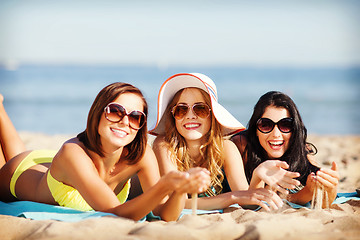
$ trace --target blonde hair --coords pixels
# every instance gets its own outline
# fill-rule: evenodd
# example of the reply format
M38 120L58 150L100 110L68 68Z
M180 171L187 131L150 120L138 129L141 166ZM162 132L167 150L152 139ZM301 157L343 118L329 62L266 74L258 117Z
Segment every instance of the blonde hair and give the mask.
M211 110L211 127L209 132L205 136L206 142L200 147L201 161L195 166L193 159L191 159L185 139L178 132L175 125L175 120L172 115L171 110L177 103L184 90L183 88L182 90L178 91L168 105L164 113L166 130L164 138L171 155L171 159L177 166L178 170L185 171L192 167L201 167L207 168L210 172L211 182L211 186L215 188L215 194L211 188L206 191L207 195L213 196L220 193L222 190L222 181L225 179L222 170L224 159L222 151L223 147L223 139L221 131L221 126L215 118ZM209 95L201 89L195 88L200 91L204 98L206 103L211 107L211 103Z

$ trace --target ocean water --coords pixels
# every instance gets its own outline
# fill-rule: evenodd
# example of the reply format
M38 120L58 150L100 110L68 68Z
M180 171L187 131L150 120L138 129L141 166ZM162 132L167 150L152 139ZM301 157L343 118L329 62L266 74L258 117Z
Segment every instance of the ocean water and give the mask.
M171 75L182 72L199 72L207 75L214 80L217 86L220 103L225 107L241 122L246 125L252 113L253 108L259 97L267 91L278 90L287 93L295 102L299 109L306 126L310 134L360 134L360 68L316 68L310 69L288 68L215 67L180 67L159 68L155 66L56 66L41 65L24 65L14 70L0 69L0 91L5 97L4 105L16 128L20 131L42 132L48 134L75 134L85 129L88 111L97 93L106 85L117 81L128 82L140 88L148 101L149 106L148 127L153 127L156 121L157 101L157 95L162 83Z

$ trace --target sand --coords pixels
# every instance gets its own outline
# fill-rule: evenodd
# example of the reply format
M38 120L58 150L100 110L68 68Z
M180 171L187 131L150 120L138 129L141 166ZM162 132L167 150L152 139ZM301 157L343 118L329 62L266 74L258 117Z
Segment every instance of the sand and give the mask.
M210 214L194 216L187 215L175 222L156 221L152 222L135 222L131 220L118 217L107 217L85 220L73 223L49 220L43 221L0 215L0 239L174 239L298 239L360 239L360 201L352 200L342 204L334 204L330 209L322 210L311 210L306 208L294 209L286 205L282 209L271 212L246 210L239 208L228 208L221 214ZM360 187L360 136L323 136L311 135L308 140L315 144L319 152L316 156L317 162L324 167L330 167L332 160L338 164L341 179L339 185L339 192L353 192ZM58 149L64 140L68 139L71 135L62 135L50 136L41 134L22 132L21 136L29 149Z

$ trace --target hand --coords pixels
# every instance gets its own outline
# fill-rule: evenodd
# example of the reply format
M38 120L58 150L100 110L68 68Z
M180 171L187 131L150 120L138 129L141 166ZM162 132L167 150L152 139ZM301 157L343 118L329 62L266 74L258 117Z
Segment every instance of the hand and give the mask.
M205 191L209 188L210 184L210 174L208 170L203 168L198 167L196 168L191 168L186 172L174 171L170 172L163 177L167 184L174 191L181 193L200 193Z
M289 165L286 162L278 160L267 160L259 165L254 171L254 175L255 174L268 185L272 190L280 192L284 194L288 194L288 191L285 189L293 189L301 183L297 179L293 179L300 176L300 174L296 172L291 172L284 169L289 169Z
M204 168L196 167L197 168L192 168L187 171L189 175L188 181L184 183L184 185L180 188L177 191L189 193L200 193L206 191L209 187L211 182L210 173L208 170Z
M271 209L277 210L283 206L283 202L281 198L274 192L270 190L263 188L257 188L259 189L255 189L244 191L240 191L232 192L235 199L235 202L239 204L240 205L258 205L268 211ZM269 207L266 203L270 204L270 208Z
M308 175L307 179L306 184L304 187L304 189L307 189L308 193L312 194L310 195L312 196L316 188L317 179L315 173L312 172L312 173Z
M335 162L332 162L332 166L331 169L327 169L321 168L318 172L317 170L316 177L317 181L324 186L325 191L327 191L331 202L335 199L340 176L339 177L337 166Z

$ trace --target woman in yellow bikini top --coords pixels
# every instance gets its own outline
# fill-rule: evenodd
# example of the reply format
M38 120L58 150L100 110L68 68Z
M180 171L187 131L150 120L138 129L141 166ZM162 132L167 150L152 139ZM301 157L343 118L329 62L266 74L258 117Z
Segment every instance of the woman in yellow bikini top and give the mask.
M58 152L45 150L25 151L25 146L16 131L3 106L3 97L0 93L0 201L26 200L59 205L86 211L93 210L108 212L124 217L139 220L152 211L165 220L176 220L181 212L187 193L199 193L207 189L210 182L209 174L206 170L199 168L186 172L174 171L160 178L157 161L151 148L147 143L147 126L146 122L147 104L140 90L129 84L119 82L108 85L99 92L89 112L86 130L77 136L65 142ZM134 174L138 175L144 193L130 201L126 201L130 186L130 179Z
M48 171L47 176L47 183L50 191L55 201L61 206L67 207L83 211L88 211L93 210L76 189L70 186L58 181L51 175L51 171ZM17 198L15 191L15 185L17 180L22 173L28 169L38 164L47 163L51 163L57 151L47 150L36 150L31 152L23 159L14 172L10 182L10 190L13 196ZM130 188L130 178L124 185L121 191L117 196L121 204L125 202L128 196Z

